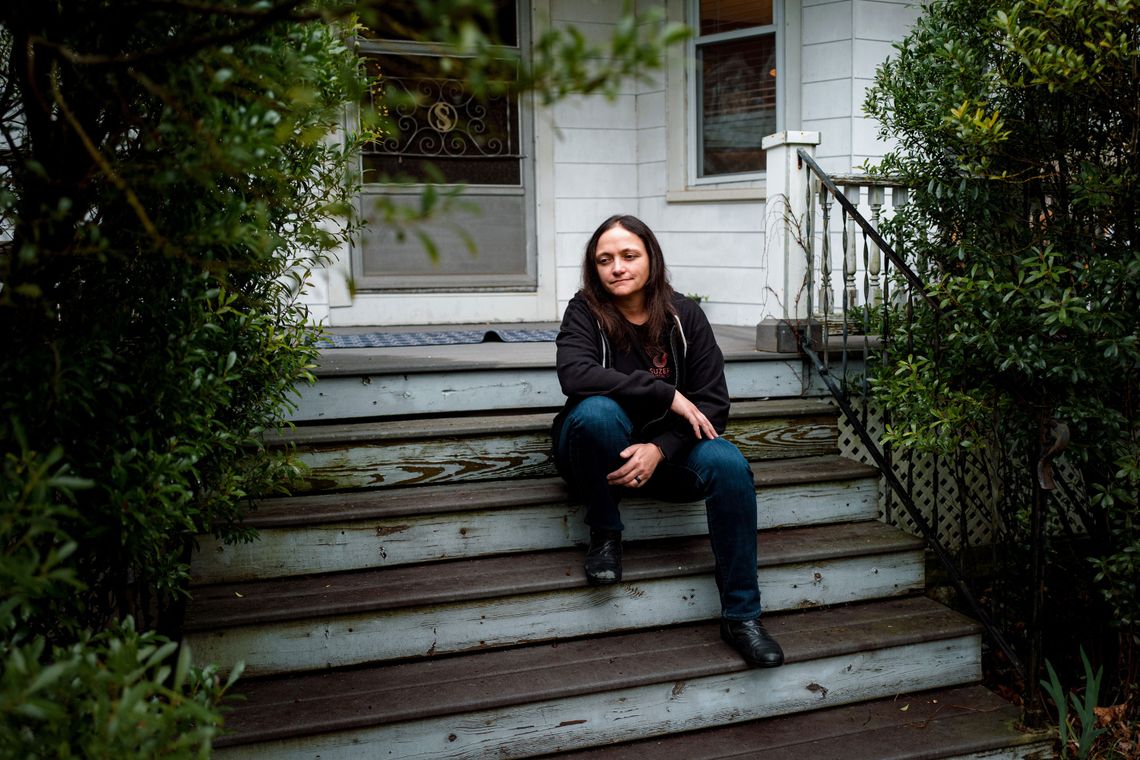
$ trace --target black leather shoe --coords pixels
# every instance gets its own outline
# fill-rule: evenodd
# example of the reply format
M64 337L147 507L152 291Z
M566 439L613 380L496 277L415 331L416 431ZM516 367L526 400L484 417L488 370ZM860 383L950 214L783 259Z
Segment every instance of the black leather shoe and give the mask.
M586 555L584 565L585 574L589 583L596 585L605 585L619 582L622 577L622 556L621 533L612 531L591 530L589 546Z
M723 620L721 624L721 638L739 652L748 663L760 667L777 667L784 663L784 655L780 646L768 633L758 620L736 621Z

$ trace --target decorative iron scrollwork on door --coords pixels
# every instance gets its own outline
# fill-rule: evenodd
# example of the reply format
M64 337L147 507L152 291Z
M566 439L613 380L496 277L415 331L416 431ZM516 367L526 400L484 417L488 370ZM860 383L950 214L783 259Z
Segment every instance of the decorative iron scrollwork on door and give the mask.
M515 155L510 151L512 118L509 99L501 97L479 100L464 89L462 82L452 79L440 79L383 77L382 84L400 94L399 103L390 113L398 133L386 136L372 144L371 149L377 152L426 158L443 156L471 158L481 156L502 158Z
M431 164L450 181L483 184L518 185L518 162L521 157L519 131L518 96L513 93L477 97L465 86L460 63L451 60L451 70L441 76L439 58L428 55L395 55L372 56L367 61L374 79L370 94L372 108L386 120L364 149L366 177L370 171L429 176L425 164Z

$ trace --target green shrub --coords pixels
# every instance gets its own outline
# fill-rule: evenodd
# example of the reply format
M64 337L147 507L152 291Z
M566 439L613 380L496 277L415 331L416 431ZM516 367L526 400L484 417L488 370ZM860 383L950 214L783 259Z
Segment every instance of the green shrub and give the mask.
M1059 579L1076 597L1049 595L1048 605L1067 614L1089 607L1081 589L1098 589L1104 604L1097 618L1110 618L1126 646L1134 646L1140 603L1137 581L1140 570L1140 521L1136 521L1140 482L1140 249L1137 244L1140 227L1140 114L1135 105L1135 73L1140 62L1140 4L1129 0L934 0L891 60L880 68L866 106L897 146L878 170L904 179L913 189L909 204L893 219L887 236L899 238L907 255L928 264L931 294L943 308L940 340L935 344L932 314L920 308L896 345L914 337L915 354L896 358L879 379L877 392L894 413L891 442L947 454L970 448L994 465L998 520L1008 540L1010 572L1024 572L1035 467L1054 420L1067 424L1071 437L1065 458L1073 468L1075 532L1089 537L1080 547L1087 557L1077 578ZM1055 525L1065 525L1068 516L1054 513Z
M239 11L195 13L180 5L136 1L6 5L0 30L0 125L7 140L0 186L0 430L0 561L4 756L149 757L206 754L221 721L217 706L226 689L213 670L192 668L188 653L149 628L177 637L195 536L212 533L234 541L251 536L239 523L252 497L280 490L296 475L295 465L262 444L262 431L281 424L316 355L305 307L296 298L310 267L344 242L350 232L352 138L334 138L347 102L358 101L363 86L355 54L336 25L286 22L278 12L266 24Z
M198 669L191 667L190 650L153 633L138 633L130 617L91 638L46 653L46 640L39 636L26 644L5 647L0 688L0 743L5 757L20 758L168 758L207 757L222 725L218 705L241 671L235 668L224 682L213 667Z
M7 81L28 97L4 103L8 129L24 128L0 208L13 240L0 254L0 335L7 348L0 358L0 431L5 453L19 457L17 428L31 451L55 451L74 476L91 481L58 524L76 545L67 562L84 591L59 600L43 620L28 620L31 629L47 631L70 619L96 626L125 617L175 630L177 604L186 584L190 546L198 532L246 537L238 523L250 496L270 493L289 481L294 468L261 445L261 430L280 423L316 354L297 292L309 266L340 244L349 230L328 222L347 213L353 189L345 178L352 145L328 138L362 86L355 56L336 28L322 24L279 24L253 31L241 15L190 14L152 3L92 3L77 7L26 5L5 35ZM27 68L25 50L38 24L53 31L33 71Z
M75 494L91 487L91 482L69 476L59 449L44 457L27 449L24 433L18 427L13 431L20 453L8 453L0 467L0 525L4 541L0 564L0 586L7 593L0 608L0 754L11 758L122 757L176 757L207 756L221 725L220 701L242 670L236 667L223 684L214 667L192 668L189 650L154 633L139 633L130 617L97 633L81 629L79 620L61 618L55 627L44 625L53 610L69 610L68 597L83 588L68 561L77 547L61 526L74 517Z
M375 29L410 11L410 3L312 1L185 3L148 0L89 0L57 3L21 2L0 5L0 445L0 592L0 656L3 660L1 754L21 756L149 757L206 754L221 721L216 706L227 690L212 669L199 670L162 635L178 636L195 535L213 534L232 541L252 538L240 522L252 498L285 489L297 473L288 457L265 448L262 432L282 425L317 355L307 312L298 298L311 268L345 245L356 230L354 158L359 136L342 132L344 116L365 98L366 85L349 33L356 12ZM575 90L614 94L618 80L662 66L661 44L681 37L682 30L628 16L603 52L574 30L545 33L518 82L548 102ZM448 39L465 59L475 95L496 91L498 61L477 17L495 12L490 0L436 0L414 4L432 39ZM403 219L391 203L386 222L418 229L443 194L427 191L420 206ZM384 114L369 114L369 128L384 126Z

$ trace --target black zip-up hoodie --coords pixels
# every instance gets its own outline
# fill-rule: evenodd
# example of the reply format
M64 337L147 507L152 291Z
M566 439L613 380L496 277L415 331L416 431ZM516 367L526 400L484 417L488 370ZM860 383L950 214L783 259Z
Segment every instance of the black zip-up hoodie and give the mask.
M557 374L567 402L554 421L553 433L556 441L565 415L586 396L604 395L616 401L631 418L636 441L657 443L668 462L682 461L696 440L690 424L669 410L677 389L704 413L719 434L724 432L729 410L729 397L725 380L723 356L704 313L696 303L681 294L673 298L672 324L668 332L668 343L674 370L671 384L653 375L648 369L650 361L643 349L637 348L635 353L617 352L580 292L573 297L566 308L557 339Z

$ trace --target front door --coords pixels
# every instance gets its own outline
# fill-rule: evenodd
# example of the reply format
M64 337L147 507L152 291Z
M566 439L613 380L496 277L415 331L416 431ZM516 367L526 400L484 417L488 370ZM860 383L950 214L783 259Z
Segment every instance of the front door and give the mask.
M353 252L352 267L356 290L376 293L534 291L536 284L533 199L532 117L517 92L478 101L467 92L463 59L426 40L369 38L360 43L364 63L375 84L373 106L382 110L396 130L378 135L366 145L361 157L362 180L361 211L368 224ZM501 0L496 29L505 60L517 60L525 51L529 3ZM426 222L401 228L386 218L396 206L420 207L424 189L430 184L439 197L452 198ZM401 98L383 103L383 93L396 91Z

